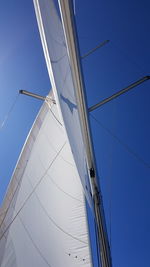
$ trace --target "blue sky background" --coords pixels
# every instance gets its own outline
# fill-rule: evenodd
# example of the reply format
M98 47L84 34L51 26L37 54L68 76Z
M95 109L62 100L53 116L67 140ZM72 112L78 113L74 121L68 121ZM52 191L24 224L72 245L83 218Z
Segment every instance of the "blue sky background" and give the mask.
M150 143L149 139L150 135L149 115L150 111L150 80L139 86L134 90L107 104L96 111L92 112L91 123L93 138L104 202L109 238L111 242L112 259L114 267L150 267L150 211L149 207L150 199ZM150 74L150 14L150 1L131 1L107 0L82 1L76 0L76 18L80 47L82 55L104 40L111 40L108 44L83 60L83 68L88 104L90 106L146 75ZM1 3L0 14L0 105L0 122L2 123L17 95L19 89L25 89L43 95L49 94L50 84L40 40L32 1L24 1L14 0ZM0 131L0 202L1 202L8 183L26 137L41 104L39 101L25 96L19 96L15 106L4 126Z

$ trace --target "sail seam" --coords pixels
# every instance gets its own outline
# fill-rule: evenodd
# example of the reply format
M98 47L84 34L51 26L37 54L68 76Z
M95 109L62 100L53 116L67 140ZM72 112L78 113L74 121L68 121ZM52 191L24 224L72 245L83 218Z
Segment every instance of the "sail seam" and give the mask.
M35 132L35 127L36 123L40 117L40 115L41 117L43 113L40 109L40 111L37 117L36 118L35 123L34 123L30 132L27 137L26 142L23 148L17 164L14 173L10 182L10 186L15 176L17 170L21 169L21 167L18 168L18 165L22 163L22 158L24 154L25 156L25 152L26 154L28 149L29 149L31 154L31 150L29 144L30 141L33 136L34 130ZM7 208L4 212L5 214L0 225L0 229L7 215L7 213L10 207L16 193L22 180L23 175L25 170L28 163L28 160L24 160L24 162L26 162L19 179L20 180L16 179L17 181L17 185L12 195L12 198L10 200ZM36 142L33 142L32 146L34 146L34 143ZM45 115L45 109L44 111L44 117ZM7 197L6 197L5 202L7 198ZM6 192L8 193L10 191ZM37 134L38 135L39 131ZM7 196L7 193L6 195Z
M45 176L52 165L62 150L66 144L66 140L65 142L62 146L58 152L55 156L54 158L47 169L46 170L38 182L35 186L32 191L29 195L24 202L21 207L16 214L13 219L6 228L2 235L1 234L0 240L1 240L3 236L7 231L11 225L15 220L18 215L26 204L27 202L30 198L36 189L42 181Z
M47 216L52 223L61 231L72 238L82 243L86 244L88 243L80 239L79 238L72 235L66 231L60 226L56 223L48 213L41 202L41 201L36 192L35 190L35 195L37 199L38 200L40 205Z
M53 178L48 174L47 174L54 185L61 191L66 195L71 198L81 203L84 203L79 199L78 199L75 197L66 192L60 187L59 186L58 184L54 182Z
M56 187L65 194L72 198L73 199L78 201L82 203L83 202L79 199L73 196L67 192L62 189L53 179L49 174L50 173L47 173L47 177L48 175L53 184L55 184ZM69 161L64 160L64 159L60 154L60 158L66 163L70 165L68 166L75 167L73 165L68 162ZM43 163L42 162L42 161L39 156L39 160L43 168L45 168ZM55 149L53 150L56 152L57 152ZM29 179L29 174L28 177Z
M55 152L57 152L57 151L54 147L52 143L50 141L47 134L45 132L41 133L46 137L47 141ZM74 168L74 164L73 164L67 160L62 156L60 154L60 158L65 162Z
M21 223L24 228L24 230L25 230L33 245L37 251L44 261L49 267L52 267L48 262L46 258L45 258L43 254L34 241L28 230L25 225L23 221L20 216L19 214L18 217L19 218Z
M66 195L71 198L81 203L83 203L81 200L73 196L66 192L56 183L55 182L51 176L47 173L47 175L50 179L51 181L56 187L57 188ZM33 187L32 182L31 184L30 176L26 174L26 175L28 178L28 180L32 187ZM41 165L44 167L44 166L40 160Z
M49 107L49 111L50 111L57 122L62 126L64 126L62 124L55 115L52 110L52 108L47 100L45 102L47 103Z

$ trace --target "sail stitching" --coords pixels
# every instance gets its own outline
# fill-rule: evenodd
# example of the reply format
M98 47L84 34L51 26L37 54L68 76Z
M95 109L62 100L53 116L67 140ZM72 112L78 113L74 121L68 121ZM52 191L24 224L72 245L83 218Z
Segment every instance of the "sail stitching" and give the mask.
M47 40L46 35L47 35L51 36L51 40L52 38L55 44L55 42L58 44L62 46L63 45L65 49L65 52L66 54L62 56L62 58L66 56L67 56L67 51L67 49L64 35L62 27L62 23L59 18L57 14L54 9L55 14L58 18L58 20L62 36L61 36L63 40L63 42L61 43L57 42L59 41L57 40L52 36L51 31L47 31L49 32L45 33L45 26L43 21L44 21L41 13L39 9L41 24L43 32L44 40L46 43L45 45L47 46L47 43L46 38ZM70 64L67 65L69 65L69 69L67 66L66 74L63 76L65 76L63 80L62 92L63 92L64 86L65 83L67 78L68 72L69 70L70 72ZM49 21L49 17L47 16L47 12L45 15L45 19L46 17L47 21ZM48 46L47 48L48 52L49 59L50 57L51 59L49 48L48 50ZM52 69L53 60L50 60L51 67ZM72 99L72 96L69 91L68 93L69 93L71 97ZM68 58L68 56L67 59L69 62ZM66 90L66 87L65 88Z
M53 179L48 172L47 175L55 186L61 191L65 194L73 199L79 201L77 202L83 203L81 200L75 197L62 189ZM39 156L39 160L43 168L45 168L40 158ZM29 177L30 176L26 174L28 177L30 179ZM61 156L59 156L63 159L61 160L64 160ZM69 163L67 161L64 162ZM55 151L56 153L56 150Z
M51 266L47 260L44 256L40 249L39 248L34 241L32 237L24 223L21 217L20 216L19 214L18 216L19 218L21 223L24 228L24 230L25 230L33 245L37 251L44 261L49 267L51 267Z
M12 202L14 199L16 193L18 189L21 182L21 178L18 182L18 183L14 192L11 199L7 209L4 211L5 214L3 219L0 225L0 229L7 215L7 213L9 210L11 206ZM1 237L0 239L1 241ZM24 171L23 172L24 174ZM23 174L22 175L23 177Z
M86 244L88 243L82 240L77 237L74 236L66 231L60 226L56 223L48 213L41 202L41 201L38 196L35 190L35 193L36 197L39 202L40 205L47 216L52 223L61 231L72 238L82 243ZM31 185L31 182L30 183Z
M15 171L20 169L22 168L18 168L18 165L21 164L22 158L22 154L23 156L26 150L27 152L27 149L30 150L30 154L31 152L31 150L29 146L29 143L30 139L34 136L32 136L34 132L36 123L34 123L32 129L33 129L32 134L28 135L26 143L26 147L23 148L23 152L22 152L18 162L18 164L15 170ZM5 214L3 219L2 220L1 224L0 225L0 229L7 215L7 213L10 207L16 193L18 189L21 182L21 179L18 180L18 179L15 180L18 182L11 199L10 200L7 208L4 212ZM22 172L21 177L23 176L25 170L28 163L28 160L25 161L26 163ZM37 117L36 121L38 121L39 118ZM13 177L15 177L15 173L14 173ZM40 114L42 114L41 112L40 110ZM18 96L16 99L17 101ZM19 97L19 94L18 95ZM34 146L34 143L33 144ZM12 180L13 182L13 179Z
M58 45L62 46L63 44L64 48L65 46L66 48L65 43L63 39L63 43L61 39L60 41L54 38L50 31L47 33L52 37L50 38L54 40L54 43L55 41ZM56 12L55 13L55 9L54 6L52 12L54 10L56 17L57 15L58 20L56 21L59 21L59 25L61 28L61 24L58 16ZM48 22L49 18L49 14L48 16L46 12L45 14L45 18L46 18ZM42 28L45 28L44 21L43 23L44 19L42 22L42 19L41 20L41 22L44 27ZM40 9L39 10L40 15L39 13L40 16L41 14L41 18L43 18L42 17ZM45 35L45 30L44 33ZM61 32L62 34L62 31Z
M58 189L71 198L81 203L84 203L79 199L78 199L70 194L66 192L56 183L55 182L52 177L48 174L47 174L52 182Z
M50 174L47 173L47 175L50 179L53 184L62 192L69 197L81 203L83 203L81 200L68 193L61 188L53 179L50 175ZM33 188L33 186L31 182L30 177L27 173L26 176L27 176L30 183ZM40 162L44 169L44 166L41 160L40 161Z
M53 60L55 59L51 59L51 63L55 64L62 60L66 55L65 53L64 56L63 54L60 58Z
M2 235L1 234L0 241L4 235L7 231L11 225L15 220L18 215L26 204L27 202L35 191L36 189L42 181L45 176L52 165L62 150L66 144L66 140L65 142L62 146L58 152L55 156L53 160L52 161L49 166L41 177L40 179L35 186L31 192L22 205L16 214L13 219L6 228Z
M46 133L45 132L41 133L46 137L47 141L55 152L57 152L52 143L50 142L48 137ZM62 156L60 154L60 158L65 162L69 164L70 166L74 167L74 164L73 164L67 160Z
M52 110L52 106L50 106L49 101L45 100L46 103L48 104L49 108L50 111L57 122L62 126L64 126L62 124L55 115Z

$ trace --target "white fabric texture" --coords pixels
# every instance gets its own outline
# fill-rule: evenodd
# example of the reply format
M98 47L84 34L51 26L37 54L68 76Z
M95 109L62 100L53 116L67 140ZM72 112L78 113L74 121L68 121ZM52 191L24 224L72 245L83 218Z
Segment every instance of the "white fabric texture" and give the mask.
M53 267L67 267L84 266L88 267L92 266L90 255L90 249L84 196L80 180L67 138L65 130L58 116L57 107L55 104L50 104L44 103L29 135L17 165L12 178L2 207L0 211L0 267L25 267L29 266L44 267L48 266Z
M74 82L72 74L72 68L66 42L65 35L62 24L58 6L57 1L49 0L34 0L34 2L37 19L39 29L45 57L49 75L55 97L57 104L59 107L59 112L62 116L63 124L66 129L67 134L70 144L71 148L83 187L85 194L90 206L92 206L92 196L89 180L89 173L87 165L87 155L85 147L83 135L82 133L80 119L75 90Z

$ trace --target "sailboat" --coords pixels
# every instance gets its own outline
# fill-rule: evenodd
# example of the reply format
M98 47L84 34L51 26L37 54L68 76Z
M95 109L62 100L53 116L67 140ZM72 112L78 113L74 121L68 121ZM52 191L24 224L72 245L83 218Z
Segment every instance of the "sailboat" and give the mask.
M73 9L70 1L60 1L59 6L60 12L52 0L48 1L34 1L35 9L43 47L47 66L52 86L52 92L45 100L40 112L37 117L25 144L15 169L1 209L0 218L0 266L92 266L90 242L88 231L85 198L86 198L94 212L95 216L98 221L98 236L100 240L102 260L102 266L110 266L109 249L105 233L102 212L102 205L100 198L96 176L96 170L90 137L85 97L84 98L82 75L79 59L78 50L73 27L72 13Z
M97 224L98 249L100 250L102 266L111 266L111 259L106 229L102 203L100 197L100 190L97 177L97 173L92 144L89 123L86 99L84 92L84 83L82 77L82 70L80 64L80 58L73 17L73 8L70 1L59 1L59 4L50 0L38 1L34 1L39 29L48 70L52 87L52 91L46 98L30 132L19 159L14 172L2 206L0 212L0 266L20 266L93 266L93 262L88 225L86 206L86 200L90 207ZM97 217L102 220L98 226Z

